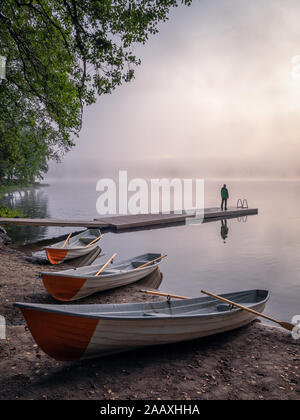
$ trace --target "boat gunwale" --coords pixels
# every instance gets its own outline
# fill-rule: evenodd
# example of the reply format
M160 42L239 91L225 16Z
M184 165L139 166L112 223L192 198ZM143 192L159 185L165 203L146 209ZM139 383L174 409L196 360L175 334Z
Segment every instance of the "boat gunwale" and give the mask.
M228 316L244 310L236 307L229 311L215 312L199 314L189 314L191 315L177 314L173 315L167 314L163 314L163 316L159 316L159 314L152 316L146 316L142 315L129 317L123 316L119 316L105 315L105 313L98 314L94 313L73 312L66 310L59 310L60 305L55 305L56 308L42 307L38 304L34 304L23 302L16 302L12 305L15 307L51 313L56 314L79 317L97 319L125 321L150 320L159 320L176 319L211 318L221 316ZM270 291L263 289L253 289L244 291L245 292L255 292L260 291L266 293L266 296L261 300L251 303L247 308L251 309L258 305L265 305L270 296ZM202 297L187 299L191 302L196 302L201 299L207 299L207 302L218 300L210 297L208 298ZM155 301L153 302L145 302L151 305L164 302L165 301ZM221 297L225 297L234 293L235 292L222 294ZM146 304L139 301L139 303L131 303L134 304ZM129 305L129 303L125 303L123 304L116 304L119 305ZM75 305L78 306L90 306L90 304L85 305ZM106 304L98 304L102 306ZM65 305L69 307L73 305ZM47 304L39 304L42 305L49 305ZM114 304L107 304L113 306ZM187 303L187 300L183 301Z
M44 250L50 249L51 250L81 250L86 248L86 246L78 247L70 247L66 246L63 248L56 248L49 246L50 247L45 247ZM98 246L97 244L100 239L100 237L94 244L90 245L89 250L93 249L96 246L94 245Z
M79 242L80 238L87 236L87 233L91 230L98 230L101 236L101 230L98 228L88 228L88 229L82 232L80 232L71 237L68 242L64 248L59 247L55 247L64 244L65 240L62 240L51 245L44 247L44 250L48 249L53 250L59 250L63 249L70 250L80 250L86 248L86 244L85 246L79 246L75 247L71 246L70 248L69 244L73 241L74 242ZM88 248L93 249L94 245L98 243L98 241L102 238L97 238L99 239ZM96 240L97 236L95 235L90 235L95 237Z
M80 273L79 268L80 269L87 267L93 267L93 265L89 265L91 266L80 267L76 270L77 269L72 269L57 271L44 272L44 271L40 272L41 275L46 275L64 277L77 278L94 279L98 278L98 276L94 275L90 275L80 274ZM138 269L138 267L128 270L121 271L117 273L111 273L105 274L105 269L104 271L99 278L99 279L105 277L105 278L110 277L111 277L122 274L129 274L133 272L141 272L149 270L151 268L155 268L161 264L162 262L161 260L155 262L149 266ZM118 262L118 265L125 264L123 263L130 261L128 260L129 259ZM68 274L65 272L73 270L74 270L74 274ZM97 266L99 269L103 264L95 264L95 268ZM95 269L95 273L99 270ZM115 266L117 270L117 265L115 265ZM79 273L77 276L76 273L77 272ZM71 248L74 249L76 248Z

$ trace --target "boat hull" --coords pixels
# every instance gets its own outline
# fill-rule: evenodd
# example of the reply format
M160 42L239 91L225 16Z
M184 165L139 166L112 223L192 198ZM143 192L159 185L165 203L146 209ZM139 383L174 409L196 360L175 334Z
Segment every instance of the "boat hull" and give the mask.
M148 316L146 311L144 317L128 318L104 316L93 312L89 315L81 313L77 315L54 309L52 310L51 305L44 305L45 309L33 304L15 304L20 308L34 339L44 352L58 360L80 360L104 356L147 346L167 344L201 338L235 329L251 323L256 317L255 315L240 309L233 309L218 314L214 313L210 314L171 316L161 314L157 316ZM258 302L247 306L259 312L263 312L268 296ZM147 308L155 307L156 303L148 304ZM93 311L97 310L96 305L82 305L93 307ZM70 310L72 305L64 306Z
M161 256L161 254L149 253L130 258L111 265L98 276L95 275L103 265L99 264L56 272L42 272L41 275L44 286L51 296L60 301L74 301L102 291L108 290L131 284L140 280L154 272L161 262L160 259L147 267L139 268L139 266L151 261Z
M63 240L51 246L45 248L46 255L50 263L56 265L68 260L80 257L88 254L94 250L98 245L99 239L89 246L86 246L93 240L100 236L101 233L99 229L89 229L76 235L75 235L70 238L67 244Z
M86 255L93 251L99 245L96 243L87 248L83 247L75 249L55 248L45 248L46 254L48 259L51 264L56 265L68 260L78 258L82 256Z
M234 319L225 319L221 322L212 318L207 317L206 320L194 318L188 321L184 318L158 319L153 319L147 320L147 324L141 320L133 322L131 321L124 321L120 322L104 320L98 322L90 341L86 349L80 359L100 357L143 347L155 345L162 345L202 338L224 332L237 329L250 323L257 317L243 311L238 317L234 316ZM260 305L255 309L259 311L264 311L264 305Z
M51 296L60 301L73 301L81 299L95 293L128 285L138 281L152 273L157 267L156 265L139 270L134 270L133 272L124 274L117 274L113 276L85 277L56 275L50 273L46 274L42 274L43 285Z

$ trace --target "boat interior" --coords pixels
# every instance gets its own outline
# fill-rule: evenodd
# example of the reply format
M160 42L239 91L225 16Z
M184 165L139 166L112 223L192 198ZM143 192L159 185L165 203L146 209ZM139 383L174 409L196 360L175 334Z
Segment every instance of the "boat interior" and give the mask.
M42 310L66 313L81 316L120 318L137 318L185 316L206 315L218 314L231 311L237 311L242 310L233 306L222 303L217 299L206 296L184 300L174 299L166 299L165 301L141 303L109 304L77 305L17 304L19 306L23 305ZM244 306L249 307L268 300L269 294L267 290L249 290L247 291L229 293L220 295L236 303L240 303Z
M74 248L77 247L83 247L85 246L101 235L101 231L98 229L87 229L87 230L78 234L72 235L65 247L67 249L70 247ZM65 240L64 240L50 246L50 248L59 248L64 244Z
M101 275L117 274L123 272L129 271L137 268L161 256L161 254L157 253L148 253L125 260L118 262L112 264L106 268L102 271ZM53 274L70 275L81 276L79 275L90 276L95 276L95 275L104 263L100 264L95 264L88 266L66 270L58 272L52 272ZM46 274L51 274L50 272ZM152 263L156 264L157 262Z

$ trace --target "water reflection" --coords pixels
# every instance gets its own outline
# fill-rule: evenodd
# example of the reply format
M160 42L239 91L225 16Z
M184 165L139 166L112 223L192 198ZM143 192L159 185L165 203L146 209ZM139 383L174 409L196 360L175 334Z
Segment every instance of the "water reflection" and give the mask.
M48 198L46 192L36 187L32 188L28 188L21 191L6 193L1 201L1 204L7 207L19 210L25 217L34 218L45 218L49 217L48 208ZM29 242L34 242L46 236L48 227L36 226L8 226L5 228L15 244L25 244Z
M300 217L298 212L300 197L300 181L230 181L230 205L235 205L238 197L247 196L250 207L259 208L258 215L238 218L227 218L227 231L226 246L220 232L222 225L219 219L197 225L191 224L160 229L152 229L135 232L125 232L117 235L112 232L107 232L102 239L101 247L106 255L111 255L116 251L121 259L148 252L157 252L168 254L168 259L162 263L164 278L161 286L163 290L174 294L190 296L199 296L201 288L217 293L259 288L270 290L271 296L267 309L268 314L287 321L300 312ZM88 182L67 183L60 179L58 183L23 194L16 194L13 198L17 206L29 205L28 214L37 217L93 219L97 215L95 204L98 197L94 181ZM25 241L35 241L28 233L31 229L37 240L45 240L70 233L70 229L61 227L37 228L28 228L16 227L19 238L25 230ZM219 181L206 181L205 190L205 207L217 207ZM274 197L277 193L280 189L281 199L274 204Z
M162 282L163 278L163 274L158 267L154 272L140 280L135 284L139 287L142 286L147 288L158 289L160 286Z
M221 229L220 233L222 238L224 242L225 244L226 242L226 241L228 234L229 229L227 225L227 219L222 219L221 222Z

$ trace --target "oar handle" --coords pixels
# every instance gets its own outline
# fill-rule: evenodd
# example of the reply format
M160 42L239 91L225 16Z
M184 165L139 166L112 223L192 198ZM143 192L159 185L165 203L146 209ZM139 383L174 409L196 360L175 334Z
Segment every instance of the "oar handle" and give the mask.
M114 253L112 257L104 264L96 274L97 277L106 267L113 259L117 254L118 253Z
M159 257L144 264L135 268L136 269L140 269L150 265L155 262L162 259L163 258L164 258L168 255L163 255Z
M207 291L203 290L201 290L201 293L205 294L214 298L222 301L229 304L237 307L243 310L247 311L251 313L269 320L274 322L280 324L280 321L256 311L250 308L248 308L230 300L223 297L219 296Z
M100 236L96 238L88 244L85 246L88 247L98 240L105 235L103 234L100 235Z
M159 292L155 291L141 289L140 291L144 293L155 295L162 296L170 297L180 299L189 299L191 298L183 296L171 294L163 292Z
M63 245L62 246L63 249L66 245L68 241L72 234L72 232L71 232L66 239Z

